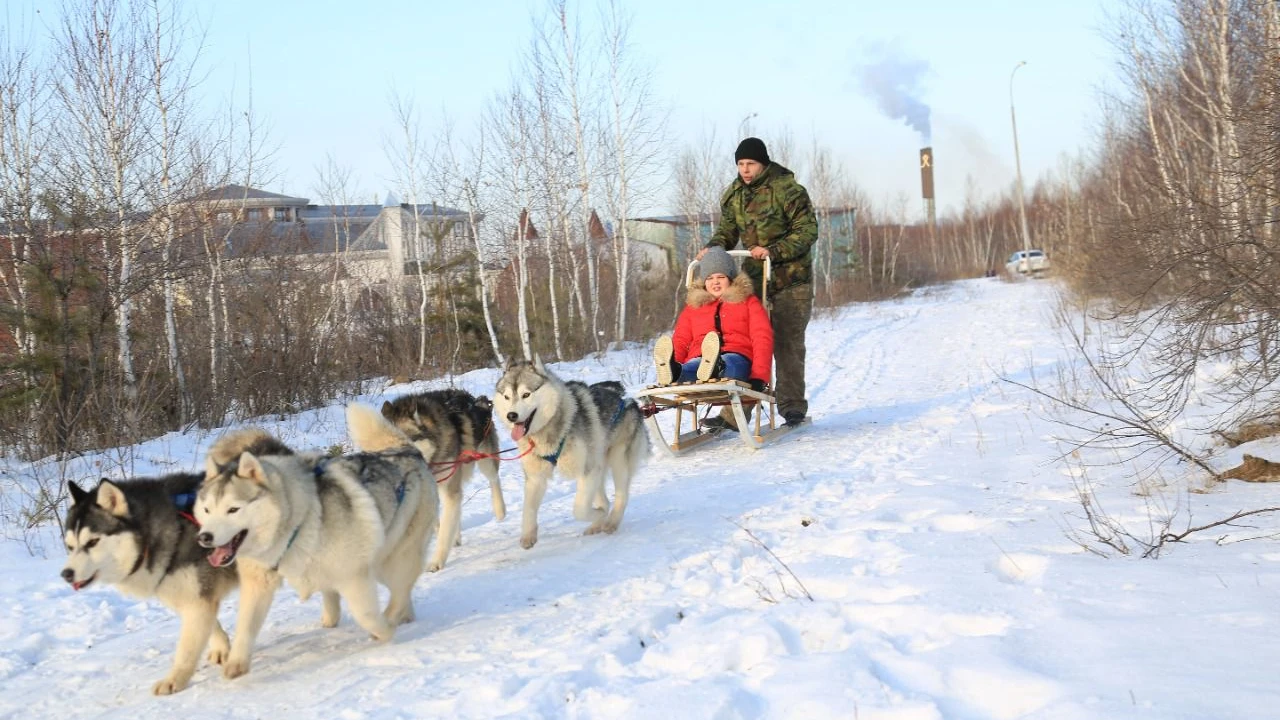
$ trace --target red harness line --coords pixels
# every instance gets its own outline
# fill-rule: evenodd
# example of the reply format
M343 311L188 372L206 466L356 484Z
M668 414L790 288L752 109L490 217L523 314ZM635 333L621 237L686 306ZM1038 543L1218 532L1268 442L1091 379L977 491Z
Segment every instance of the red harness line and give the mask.
M518 449L518 447L504 449L494 453L482 453L470 450L463 450L456 459L448 461L432 462L427 464L432 468L439 467L451 467L450 471L442 478L437 478L437 483L443 483L451 479L461 465L489 458L495 458L501 461L508 461L521 459L533 451L536 447L531 438L528 442L528 448L515 457L505 458L501 455ZM493 429L493 423L491 418L484 434L479 438L483 440Z
M438 484L448 481L457 471L460 466L469 463L488 458L495 458L501 461L517 460L523 458L534 450L536 446L533 440L528 440L528 448L516 456L503 459L502 454L518 449L518 447L504 449L494 453L482 453L464 449L455 460L427 463L431 468L449 466L451 469L445 477L437 479ZM178 515L192 523L198 529L200 525L193 514L179 510ZM492 431L492 420L481 438L486 437L488 433Z

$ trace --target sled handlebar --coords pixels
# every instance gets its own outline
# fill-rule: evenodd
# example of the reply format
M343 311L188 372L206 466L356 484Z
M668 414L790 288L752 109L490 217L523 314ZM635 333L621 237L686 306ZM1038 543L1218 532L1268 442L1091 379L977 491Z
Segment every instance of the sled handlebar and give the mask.
M761 300L768 308L767 301L768 285L771 278L771 268L772 262L770 257L767 254L763 261L763 286L760 293ZM699 261L695 259L690 262L686 271L686 287L693 287L695 277L694 270ZM731 250L727 253L733 257L750 257L752 253L748 250Z

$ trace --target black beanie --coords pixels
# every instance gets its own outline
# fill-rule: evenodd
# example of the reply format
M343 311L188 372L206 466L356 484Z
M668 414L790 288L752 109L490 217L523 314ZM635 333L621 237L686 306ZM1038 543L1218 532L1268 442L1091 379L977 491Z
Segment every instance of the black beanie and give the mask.
M744 159L754 160L764 165L769 165L770 161L765 144L762 140L754 137L748 137L740 142L735 152L735 163Z

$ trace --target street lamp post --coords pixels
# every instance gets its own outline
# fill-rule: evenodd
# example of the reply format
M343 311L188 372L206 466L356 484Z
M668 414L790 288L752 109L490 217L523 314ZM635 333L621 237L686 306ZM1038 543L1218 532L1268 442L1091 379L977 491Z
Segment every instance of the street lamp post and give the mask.
M1024 262L1029 273L1031 269L1029 256L1030 246L1029 232L1026 217L1023 182L1020 161L1020 156L1013 96L1013 80L1018 69L1025 65L1027 61L1020 61L1013 69L1010 76L1009 87L1010 106L1015 156L1016 178L1021 230L1024 243Z
M750 120L758 116L758 112L752 112L745 116L739 124L739 139L745 137L746 129L745 129Z

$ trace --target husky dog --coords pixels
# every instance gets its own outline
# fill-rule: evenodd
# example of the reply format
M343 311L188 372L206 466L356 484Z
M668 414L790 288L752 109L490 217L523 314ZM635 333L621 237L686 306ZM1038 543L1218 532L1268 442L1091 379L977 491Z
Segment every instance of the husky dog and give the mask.
M471 477L474 464L489 480L494 515L500 521L505 518L506 508L499 481L497 433L492 421L492 402L485 396L476 397L460 389L443 389L404 396L384 403L381 409L382 415L404 432L433 467L443 503L435 549L427 569L433 572L444 567L452 546L461 543L460 522L463 486ZM464 450L487 455L474 461L461 462Z
M576 381L562 381L537 359L532 363L525 361L508 363L496 387L495 408L521 449L525 483L521 544L526 550L537 542L537 514L550 478L556 469L577 481L574 508L575 519L592 522L584 534L613 533L621 524L629 496L631 478L649 454L649 439L643 427L643 417L635 401L626 397L623 386L614 380L589 385ZM605 472L612 472L615 495L611 507L605 491Z
M378 641L390 640L397 625L415 619L410 592L423 567L429 535L437 523L438 498L433 477L420 452L373 408L351 404L347 409L348 432L359 453L331 458L317 453L256 455L248 451L229 463L219 465L211 452L196 503L196 518L200 523L199 544L212 549L208 562L220 567L236 561L260 564L278 572L305 600L317 589L323 594L322 625L335 627L340 615L339 597L345 597L355 621ZM261 626L261 620L237 629L235 653L241 644L246 657ZM391 598L384 612L378 612L377 583L388 586ZM268 607L257 607L253 618L264 616Z
M152 479L138 479L116 482L104 479L90 492L69 481L72 502L65 519L65 542L69 558L60 575L77 591L93 584L113 584L124 593L139 597L154 597L180 615L181 628L173 665L168 675L153 686L154 694L165 695L180 691L188 685L203 649L211 644L209 661L222 665L228 660L229 638L217 619L220 602L239 585L273 591L275 581L271 574L238 573L234 568L211 566L196 539L199 530L189 513L202 477L198 474L174 474Z

